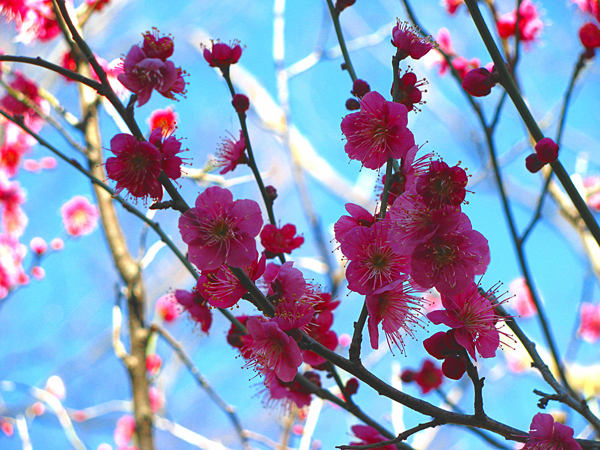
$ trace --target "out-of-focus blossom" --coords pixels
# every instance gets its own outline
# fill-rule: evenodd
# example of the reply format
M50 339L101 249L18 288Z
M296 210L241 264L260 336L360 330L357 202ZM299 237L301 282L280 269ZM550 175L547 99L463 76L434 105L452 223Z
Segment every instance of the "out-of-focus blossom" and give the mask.
M165 322L170 323L176 320L179 316L179 310L177 306L177 302L175 298L172 294L168 294L160 297L157 301L155 307L157 313Z
M246 142L241 129L239 140L235 140L232 135L231 138L224 138L217 152L215 164L216 167L223 167L220 173L222 175L234 170L238 164L246 164L248 160L245 152L246 146Z
M519 10L519 39L526 43L532 42L536 40L541 32L544 24L539 17L536 5L530 0L523 0L520 5ZM497 22L497 30L501 38L506 39L511 36L515 35L516 31L517 15L515 10L501 16Z
M31 274L35 279L40 280L44 278L45 276L45 271L42 267L38 266L34 266L31 270Z
M56 251L62 250L64 247L64 242L63 240L59 238L56 238L52 240L50 244L51 248Z
M162 360L160 356L155 353L151 353L146 356L146 369L149 373L151 375L155 375L159 372L162 365Z
M536 309L531 294L523 277L519 277L511 282L509 286L509 291L514 296L509 303L510 307L516 311L521 318L528 318L534 316L536 313Z
M61 213L66 231L72 236L77 237L89 234L95 229L99 216L98 208L90 203L86 197L81 196L77 196L64 204L61 208Z
M157 387L153 386L149 388L149 399L151 408L154 413L156 413L163 408L165 402L165 398L163 393Z
M441 386L443 379L443 373L441 369L435 365L435 363L431 360L424 360L420 370L416 372L410 369L406 369L402 372L401 379L405 382L416 382L419 386L423 394L430 392L431 390L439 388Z
M117 422L116 427L114 433L114 440L118 446L124 446L128 444L132 438L135 432L135 420L133 416L129 415L125 415L120 418Z
M37 254L40 255L46 252L47 248L47 244L43 238L39 237L34 237L30 242L30 249Z
M369 426L363 425L355 425L351 427L352 431L356 437L361 440L358 442L351 442L350 445L363 445L374 444L382 442L388 440L388 439L381 435L376 429ZM383 450L396 450L396 445L387 445L385 446L377 447L378 449Z
M596 342L600 336L600 304L595 305L590 303L582 303L580 311L580 323L578 333L581 338L588 342Z
M207 334L212 323L212 313L206 304L206 300L201 296L197 290L190 292L183 290L176 290L174 295L177 301L190 315L194 321L200 324L200 329Z
M175 130L177 124L178 116L170 106L165 109L158 109L153 111L150 116L147 122L151 131L157 128L161 128L163 136L168 136L172 134Z

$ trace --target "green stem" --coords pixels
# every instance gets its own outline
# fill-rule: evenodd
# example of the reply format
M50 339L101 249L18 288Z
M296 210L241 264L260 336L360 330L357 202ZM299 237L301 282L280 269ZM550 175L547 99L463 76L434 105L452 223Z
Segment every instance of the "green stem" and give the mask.
M357 77L352 64L346 45L339 20L339 12L336 10L332 0L327 0L327 2L336 34L345 63L345 68L348 72L353 82L357 81Z

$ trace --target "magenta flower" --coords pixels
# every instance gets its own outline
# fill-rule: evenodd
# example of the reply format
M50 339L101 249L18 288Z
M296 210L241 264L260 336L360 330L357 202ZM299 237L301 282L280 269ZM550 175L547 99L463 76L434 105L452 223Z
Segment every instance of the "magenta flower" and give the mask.
M435 235L426 242L418 245L412 253L410 273L416 283L426 289L434 287L442 294L453 295L458 293L472 284L474 276L483 274L488 266L490 259L488 243L487 239L480 233L471 229L471 225L466 215L462 213L462 219L456 231L441 235Z
M555 421L551 414L537 413L534 417L531 423L529 432L530 438L526 443L522 450L581 450L582 448L578 442L573 437L574 429Z
M160 151L151 143L144 141L138 142L134 136L127 134L117 134L111 140L111 150L116 156L106 159L106 168L108 177L117 182L115 191L119 193L126 188L132 196L139 198L150 196L158 201L162 200L163 189L158 180L162 166L162 156Z
M348 202L345 207L350 216L341 216L334 226L335 239L340 243L343 241L344 237L349 231L358 226L371 227L376 222L377 216L368 212L367 210L360 206Z
M276 378L269 386L268 393L270 398L266 403L270 405L273 401L281 400L285 408L291 403L293 403L299 408L310 405L311 401L311 393L307 391L301 386L299 382L293 382L285 383ZM320 376L315 372L306 372L302 375L318 386L321 387Z
M277 254L284 253L290 254L295 249L299 248L304 242L304 237L300 236L296 236L296 227L292 224L286 224L282 228L278 228L273 224L266 224L260 234L261 243L265 249L265 255L269 258L275 258Z
M264 273L264 281L268 288L268 296L273 302L278 303L283 300L293 302L299 299L305 295L307 288L307 284L301 271L293 267L293 262L289 261L280 266L274 263L268 264Z
M580 316L580 323L578 331L579 336L586 341L591 343L597 341L600 337L600 304L596 305L589 303L584 303L581 305Z
M238 141L228 138L224 138L217 152L215 167L224 167L220 172L221 175L234 170L238 164L247 164L247 157L245 153L246 146L246 142L241 130L240 132L240 137Z
M466 194L466 186L468 182L468 178L465 171L458 166L450 167L443 161L432 161L427 172L420 175L416 181L416 191L421 196L426 205L433 209L437 209L447 205L458 206L463 202Z
M398 22L392 31L392 44L403 54L402 59L410 56L413 59L418 60L430 51L435 46L430 36L425 38L420 35L420 30L410 26L408 22Z
M254 365L256 369L266 376L265 383L268 387L273 379L269 372L272 370L279 380L286 382L292 382L296 376L297 370L302 362L302 357L299 349L294 339L283 332L275 322L265 321L255 317L250 317L246 324L248 331L254 341L242 349L243 352L249 352L250 356L247 365Z
M350 158L361 161L364 166L371 169L380 169L389 158L401 159L414 145L414 136L407 127L408 120L407 116L408 112L406 106L397 103L386 101L383 96L375 91L371 91L364 96L361 101L361 111L347 115L342 121L341 128L347 140L345 150Z
M181 142L171 135L167 137L163 134L163 130L161 128L157 128L152 131L148 141L155 146L159 151L162 157L161 164L162 171L171 179L178 179L181 175L181 170L182 158L176 155L181 152Z
M427 317L435 324L444 324L456 330L454 336L459 344L466 349L471 356L476 359L475 348L483 358L490 358L495 356L496 350L500 344L500 334L496 327L499 317L495 312L494 307L486 296L479 293L477 285L473 282L471 286L454 295L442 295L442 304L446 310L439 310L428 313Z
M232 44L228 45L217 41L217 42L211 42L211 48L209 51L208 47L204 47L203 54L205 60L209 63L210 67L218 67L222 69L228 68L230 65L238 62L242 53L242 48L236 40Z
M388 440L388 439L380 434L376 429L369 426L363 425L355 425L351 427L352 431L357 438L360 439L360 442L351 442L350 445L363 445L374 444L382 442ZM377 449L382 450L396 450L396 445L387 445L385 446L377 447Z
M406 278L405 274L408 270L408 259L397 254L391 249L388 237L387 223L378 222L371 227L356 227L346 234L341 244L341 251L350 262L346 270L346 277L348 281L348 288L363 295L371 294L378 289L397 280Z
M442 235L455 230L461 218L460 207L447 206L439 209L428 208L420 196L406 193L396 200L389 211L389 219L391 223L389 234L390 245L395 252L400 255L411 255L417 245L425 242L437 234Z
M236 267L246 267L252 264L258 257L255 238L259 233L263 223L261 211L257 203L252 200L239 200L233 201L233 195L229 190L214 186L208 188L196 198L195 207L190 209L182 215L179 221L179 228L183 241L188 245L189 259L199 270L216 270L224 263Z
M202 275L198 278L196 289L208 302L211 306L221 308L229 308L236 304L248 291L234 275L228 267L224 264L216 271L203 271ZM265 270L265 265L266 259L264 255L257 261L253 261L251 265L243 269L250 280L255 281L262 276Z
M524 278L520 277L512 281L509 286L509 291L514 296L510 300L510 307L516 311L521 318L528 318L534 316L537 312L536 308L531 295Z
M207 334L212 323L212 313L206 304L206 300L195 290L191 292L183 290L176 290L174 294L175 299L181 306L187 310L193 320L200 324L201 330Z
M118 80L129 90L138 95L138 107L143 105L149 101L153 89L157 91L167 98L174 99L174 94L183 94L185 90L185 83L182 68L176 68L173 62L166 59L172 52L172 39L168 37L158 39L148 31L144 36L143 48L138 45L133 45L123 62L123 73L118 75Z
M400 330L413 338L413 325L418 324L419 320L417 314L421 305L420 299L412 294L416 292L400 279L376 290L372 294L366 295L366 302L369 315L368 324L371 345L373 349L378 349L379 335L377 326L381 323L389 346L395 344L401 352L404 352L404 346L403 337Z
M147 122L149 126L151 131L157 128L161 129L164 137L166 137L171 135L175 131L177 123L178 116L170 106L165 109L158 109L152 112Z
M95 229L99 216L99 212L97 207L93 205L84 196L77 196L64 204L61 208L61 213L66 231L72 236L77 237L91 233Z

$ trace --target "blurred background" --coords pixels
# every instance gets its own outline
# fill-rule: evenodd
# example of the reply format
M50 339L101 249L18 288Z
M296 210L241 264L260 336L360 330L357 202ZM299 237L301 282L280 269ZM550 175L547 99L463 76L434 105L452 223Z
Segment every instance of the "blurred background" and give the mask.
M187 96L176 103L157 95L134 113L144 133L152 110L172 107L178 116L176 136L182 139L189 174L208 166L222 139L240 131L223 76L204 61L200 46L215 38L227 43L239 39L245 50L231 73L237 91L250 96L249 129L253 148L266 184L276 187L275 215L280 224L293 223L306 242L289 259L326 292L331 282L324 269L329 261L336 277L343 277L340 255L333 240L333 225L345 212L344 203L357 203L374 212L381 188L380 175L347 158L340 126L353 83L340 67L342 60L325 1L204 1L112 0L85 25L84 36L95 53L110 62L125 55L154 26L175 41L174 63L187 71ZM33 237L65 239L64 249L43 259L46 276L14 291L0 305L0 380L16 382L15 389L0 389L0 414L14 417L34 404L29 387L43 388L51 375L61 377L67 392L62 403L71 412L82 410L90 417L73 425L87 449L96 449L102 442L116 447L113 435L117 420L127 412L130 391L128 375L111 346L112 308L119 300L120 282L100 228L88 236L70 238L63 229L60 207L77 194L93 199L89 181L60 160L56 169L35 173L21 170L15 178L28 193L23 208L30 221L20 241L27 245ZM501 281L503 293L520 274L491 169L482 129L455 78L439 75L434 54L409 63L418 78L428 80L420 111L409 113L409 126L422 150L439 154L450 166L460 162L471 176L464 211L489 242L492 260L481 284L487 288ZM542 209L542 218L525 247L561 353L578 365L577 373L598 377L598 345L577 340L580 302L598 303L598 283L577 235L550 198ZM225 339L230 322L216 312L209 335L203 334L185 314L166 325L224 401L234 406L244 427L277 443L290 424L279 405L266 405L264 386ZM526 102L548 136L554 137L565 91L582 48L576 32L587 19L573 2L535 1L543 26L539 37L522 49L517 73ZM242 447L227 417L198 385L170 347L159 338L157 350L164 364L155 384L164 395L163 418L190 431L156 430L157 449L212 448L200 446L200 435L234 450ZM388 99L392 81L391 58L396 50L389 42L396 19L408 20L402 2L388 0L359 1L340 15L356 74ZM551 389L519 359L520 347L508 339L495 359L480 360L480 374L486 377L483 401L489 417L526 431L537 408L536 388L546 392ZM599 65L592 58L574 89L559 156L567 171L578 181L599 174ZM525 170L524 158L533 151L524 126L507 100L495 136L507 190L521 232L530 221L544 179ZM137 218L117 207L134 256L142 246L156 253L145 259L149 318L154 317L156 299L177 289L191 289L195 282L180 263ZM488 64L490 59L463 4L452 17L437 0L411 2L422 27L435 37L442 26L450 30L456 54ZM336 407L313 402L310 414L315 424L311 440L302 441L301 428L293 428L287 444L291 447L330 449L352 441L350 427L358 420ZM399 387L398 374L405 368L418 369L427 356L420 341L439 330L431 324L406 341L405 355L382 344L376 353L364 348L364 362L381 378ZM354 400L370 415L395 434L429 419L392 403L361 384ZM261 199L246 165L222 177L214 170L203 180L179 179L181 193L189 204L212 182L230 188L236 198ZM480 449L489 445L459 427L447 426L420 434L413 446L424 449ZM57 417L49 411L28 422L32 447L47 450L71 448ZM42 45L18 44L13 24L2 21L0 45L6 54L39 56L58 63L67 46L58 39ZM11 64L58 98L64 108L79 116L76 85L42 69ZM346 289L342 281L333 329L340 335L350 332L362 306L362 298ZM446 379L442 387L464 411L472 410L472 389L466 377L459 382ZM184 251L177 229L178 212L158 211L154 218ZM46 125L40 134L72 158L80 157L55 130ZM535 318L523 318L521 325L545 355L539 327ZM109 114L102 109L103 148L119 130ZM502 92L500 88L478 101L487 117L491 117ZM16 433L10 438L0 432L0 450L25 448ZM39 160L50 153L38 144L27 157ZM515 1L497 1L500 14L514 10ZM568 424L588 436L576 415L569 414ZM317 246L313 221L324 235L325 248ZM434 391L422 397L438 406L442 401ZM416 384L402 386L411 395L422 396ZM243 302L233 313L253 313L250 305ZM254 448L280 448L252 440ZM23 263L27 269L32 258L30 251ZM291 425L307 425L296 417ZM334 384L323 378L326 388Z

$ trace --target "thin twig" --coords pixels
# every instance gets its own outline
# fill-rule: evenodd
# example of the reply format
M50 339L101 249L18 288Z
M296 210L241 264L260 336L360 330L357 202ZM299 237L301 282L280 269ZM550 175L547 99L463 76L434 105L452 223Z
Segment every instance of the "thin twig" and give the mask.
M206 377L202 375L184 350L180 343L161 325L157 323L153 323L150 328L152 332L155 332L162 336L171 346L187 367L198 383L207 393L220 409L227 415L235 429L241 441L243 446L246 450L250 450L250 445L244 430L233 406L226 403L217 393L212 387Z

